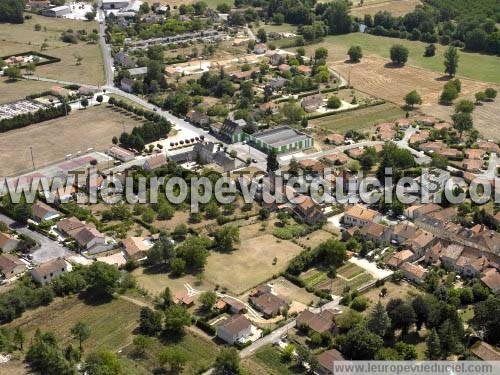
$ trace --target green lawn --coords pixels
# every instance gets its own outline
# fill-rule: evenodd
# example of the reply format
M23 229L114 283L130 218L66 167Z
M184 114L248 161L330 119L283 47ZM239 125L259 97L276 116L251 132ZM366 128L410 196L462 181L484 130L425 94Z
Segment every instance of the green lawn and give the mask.
M120 357L126 370L125 374L134 375L138 375L155 373L155 370L159 368L158 355L166 346L178 348L187 358L187 362L182 372L184 374L199 374L210 368L217 355L219 349L214 343L194 335L188 331L177 341L162 343L158 339L154 339L150 348L148 348L145 358L137 358L132 354L133 350L133 345L129 346L123 350Z
M341 133L345 133L349 130L354 130L359 132L368 131L372 127L378 123L391 121L405 116L405 112L401 108L390 103L386 103L379 105L360 109L343 113L336 114L309 121L310 126L321 128L329 132L333 131Z
M303 374L303 370L294 363L286 363L281 360L280 352L275 348L271 346L264 346L256 352L252 359L256 362L261 366L267 370L265 374L276 375Z
M285 23L281 25L265 24L261 23L258 27L256 26L252 27L255 33L258 29L263 28L267 33L272 32L287 32L296 33L297 31L297 27L293 25Z
M428 69L433 71L444 72L443 61L443 55L448 47L436 44L436 56L428 58L423 56L426 44L421 42L398 39L359 33L352 33L344 35L326 37L322 42L311 45L306 48L306 55L310 55L317 48L322 46L328 48L330 61L338 61L343 59L347 59L347 51L350 46L355 45L361 45L364 55L377 55L385 58L389 58L389 51L391 46L395 44L403 44L410 50L408 64ZM496 56L476 53L461 52L458 69L458 75L469 78L489 82L500 83L500 57ZM277 41L278 45L285 43L287 41Z
M48 306L26 312L22 317L9 324L13 327L20 327L27 335L29 341L38 327L43 331L53 331L60 341L62 347L70 342L76 345L76 340L72 339L70 332L71 327L79 320L85 321L90 325L91 333L89 339L85 341L83 346L85 351L101 348L116 350L132 342L132 333L137 326L140 307L121 299L115 299L108 303L93 305L87 304L76 297L69 297L64 299L58 298Z

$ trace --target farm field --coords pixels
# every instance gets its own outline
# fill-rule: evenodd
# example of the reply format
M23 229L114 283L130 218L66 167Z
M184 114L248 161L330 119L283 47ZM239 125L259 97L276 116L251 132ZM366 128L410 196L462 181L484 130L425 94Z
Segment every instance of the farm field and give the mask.
M99 151L111 146L112 136L119 136L124 130L129 131L140 122L102 105L82 110L72 111L67 117L62 117L0 134L0 148L2 152L0 159L0 174L8 176L14 173L18 174L29 171L31 167L30 147L32 145L36 168L64 159L65 155L92 147Z
M376 124L393 120L403 117L405 113L401 108L391 103L385 103L383 104L338 114L315 119L309 121L309 126L322 130L325 133L329 133L333 131L338 132L343 134L350 130L361 132L371 131Z
M500 140L499 130L498 126L491 126L498 122L498 118L500 118L500 101L498 98L493 102L487 102L476 106L472 114L474 122L474 126L485 138L490 139ZM451 120L451 116L454 112L454 106L443 106L438 104L434 104L425 107L423 109L427 114L449 121ZM467 98L473 100L474 100L473 94Z
M40 16L32 14L32 19L26 21L22 24L0 24L0 57L28 51L40 51L40 47L44 41L49 45L43 53L60 58L60 62L36 67L35 75L60 80L97 85L104 83L104 68L99 44L91 44L81 41L76 44L63 43L60 39L61 33L67 29L80 30L84 29L88 34L98 27L96 22L90 22ZM79 54L83 59L81 65L76 65L75 54ZM43 28L39 31L33 30L37 23Z
M332 294L340 295L346 286L349 286L352 291L367 283L372 280L372 276L368 273L358 266L351 263L346 263L346 264L337 269L337 277L332 280L327 276L326 272L318 269L311 269L301 274L300 277L307 285L305 286L328 290L332 287Z
M448 47L436 44L436 55L433 57L423 57L424 51L427 44L422 42L405 40L360 33L345 34L347 35L329 36L325 37L321 42L306 46L306 56L311 56L316 48L323 47L327 48L329 52L328 60L330 63L347 60L347 51L351 45L361 45L365 57L374 55L388 59L390 54L390 49L393 44L404 44L409 50L409 54L408 65L419 67L444 74L443 55ZM500 63L500 57L496 56L476 53L460 52L457 76L494 83L500 83L500 75L498 72L498 67ZM286 39L275 43L278 46L286 44ZM296 48L290 49L294 51Z
M285 268L289 260L301 252L302 248L290 241L284 240L279 240L270 234L264 234L251 238L241 239L241 243L236 250L227 253L211 252L204 273L205 277L213 283L226 288L236 294L240 294L249 289L265 281ZM277 257L277 264L273 266L273 259Z
M394 67L388 63L389 61L380 57L370 56L362 59L360 63L356 64L351 64L344 61L338 61L332 64L333 68L337 70L341 75L350 76L350 81L353 86L372 95L376 95L391 102L402 105L404 102L404 97L408 92L417 89L422 98L423 106L438 103L440 94L444 84L448 78L441 74L424 69L417 68L412 66ZM488 85L475 81L462 79L462 87L461 96L473 95L474 93L485 89Z
M48 82L28 80L21 80L14 82L9 82L5 77L0 77L0 104L2 104L18 100L23 99L28 95L45 91L49 90L54 85Z
M212 342L186 331L184 335L176 340L169 340L164 341L154 338L151 347L149 348L145 358L138 358L133 355L133 345L126 346L120 356L120 358L125 369L125 374L136 375L157 373L155 372L160 366L158 360L159 353L167 346L176 348L186 356L187 360L186 364L181 373L184 374L197 374L210 367L214 360L219 350L219 348Z
M61 299L56 299L48 306L25 312L22 316L8 325L12 327L20 327L26 334L28 343L38 327L43 331L50 331L54 332L62 347L70 343L77 344L70 333L71 328L79 319L90 324L91 332L90 338L83 343L84 350L86 351L103 348L114 351L132 342L132 334L137 325L140 307L122 299L115 299L107 303L96 305L87 304L77 297L68 297Z
M350 14L357 17L363 18L365 14L375 15L378 11L389 11L394 16L401 16L406 14L414 10L416 6L421 3L419 0L394 0L384 1L376 0L374 1L364 1L363 5L359 7L359 2L352 2L355 3L351 8Z

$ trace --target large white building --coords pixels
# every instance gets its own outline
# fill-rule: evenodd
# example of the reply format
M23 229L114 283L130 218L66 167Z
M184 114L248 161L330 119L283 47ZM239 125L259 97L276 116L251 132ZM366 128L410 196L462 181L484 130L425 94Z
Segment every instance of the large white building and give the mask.
M121 9L127 8L129 5L129 1L127 0L102 0L102 5L104 10Z

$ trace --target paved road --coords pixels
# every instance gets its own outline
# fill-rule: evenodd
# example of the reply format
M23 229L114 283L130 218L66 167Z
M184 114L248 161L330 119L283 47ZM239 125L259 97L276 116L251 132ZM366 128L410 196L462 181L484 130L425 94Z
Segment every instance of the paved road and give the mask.
M39 243L40 247L36 250L32 252L33 258L33 263L40 264L56 258L74 255L74 253L57 242L37 232L31 230L27 227L23 226L12 219L0 213L0 220L14 229L18 232L23 234L31 238Z
M106 86L113 86L113 60L111 56L111 50L110 46L106 43L105 38L105 32L106 26L105 21L101 21L99 24L99 32L100 36L99 41L104 62L105 73L106 79ZM101 1L98 1L98 7L99 19L103 20L105 19L104 13L101 7Z
M263 346L277 342L288 330L296 326L296 319L294 319L289 322L283 326L273 331L268 335L261 338L257 340L249 346L240 351L240 357L243 358L247 357L253 354L255 351ZM320 307L310 309L313 313L317 313L321 311L319 310L338 308L341 298L336 296L335 296L333 300L327 303Z

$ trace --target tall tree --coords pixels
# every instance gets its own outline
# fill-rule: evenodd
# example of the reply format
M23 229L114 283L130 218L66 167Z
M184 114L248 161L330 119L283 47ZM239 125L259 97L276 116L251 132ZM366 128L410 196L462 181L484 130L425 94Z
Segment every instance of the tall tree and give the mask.
M384 337L388 331L391 325L391 321L384 307L380 301L379 301L375 306L371 312L368 319L367 324L367 328L371 330L374 333L380 336L380 337Z
M182 352L179 348L175 347L167 347L159 354L159 361L161 366L163 367L167 365L172 373L175 374L180 373L183 367L187 361L187 357L184 352Z
M83 351L82 347L82 343L90 337L91 332L89 324L83 321L78 321L71 329L71 334L76 338L79 340L79 347L80 351Z
M88 355L83 366L83 370L85 374L92 375L120 375L122 372L122 368L121 363L117 355L111 351L105 350L98 350L100 351L93 352Z
M472 117L470 113L456 113L452 115L453 127L460 133L460 137L462 137L463 133L469 131L473 129L473 122Z
M191 325L191 317L188 311L183 307L179 305L172 305L166 310L165 315L165 329L170 332L178 333L182 333L185 326Z
M368 330L364 326L360 325L352 329L346 334L344 343L342 345L342 351L349 359L358 360L370 360L374 358L379 349L381 349L383 345L383 341L380 336L377 335Z
M440 340L435 328L433 328L430 332L426 340L426 358L430 360L437 360L441 358L441 347Z
M410 92L405 96L405 102L407 106L411 107L411 109L413 109L415 105L419 105L422 104L422 100L420 95L418 94L416 90L414 90Z
M233 346L229 348L223 348L218 355L215 361L214 370L215 375L230 375L235 374L235 375L240 373L240 360L238 352Z
M275 150L271 150L268 154L267 159L267 172L272 173L278 170L279 168L279 164L277 158L277 154Z
M459 57L458 50L456 47L450 46L447 50L444 55L444 61L445 71L449 76L453 77L456 73L458 66Z

